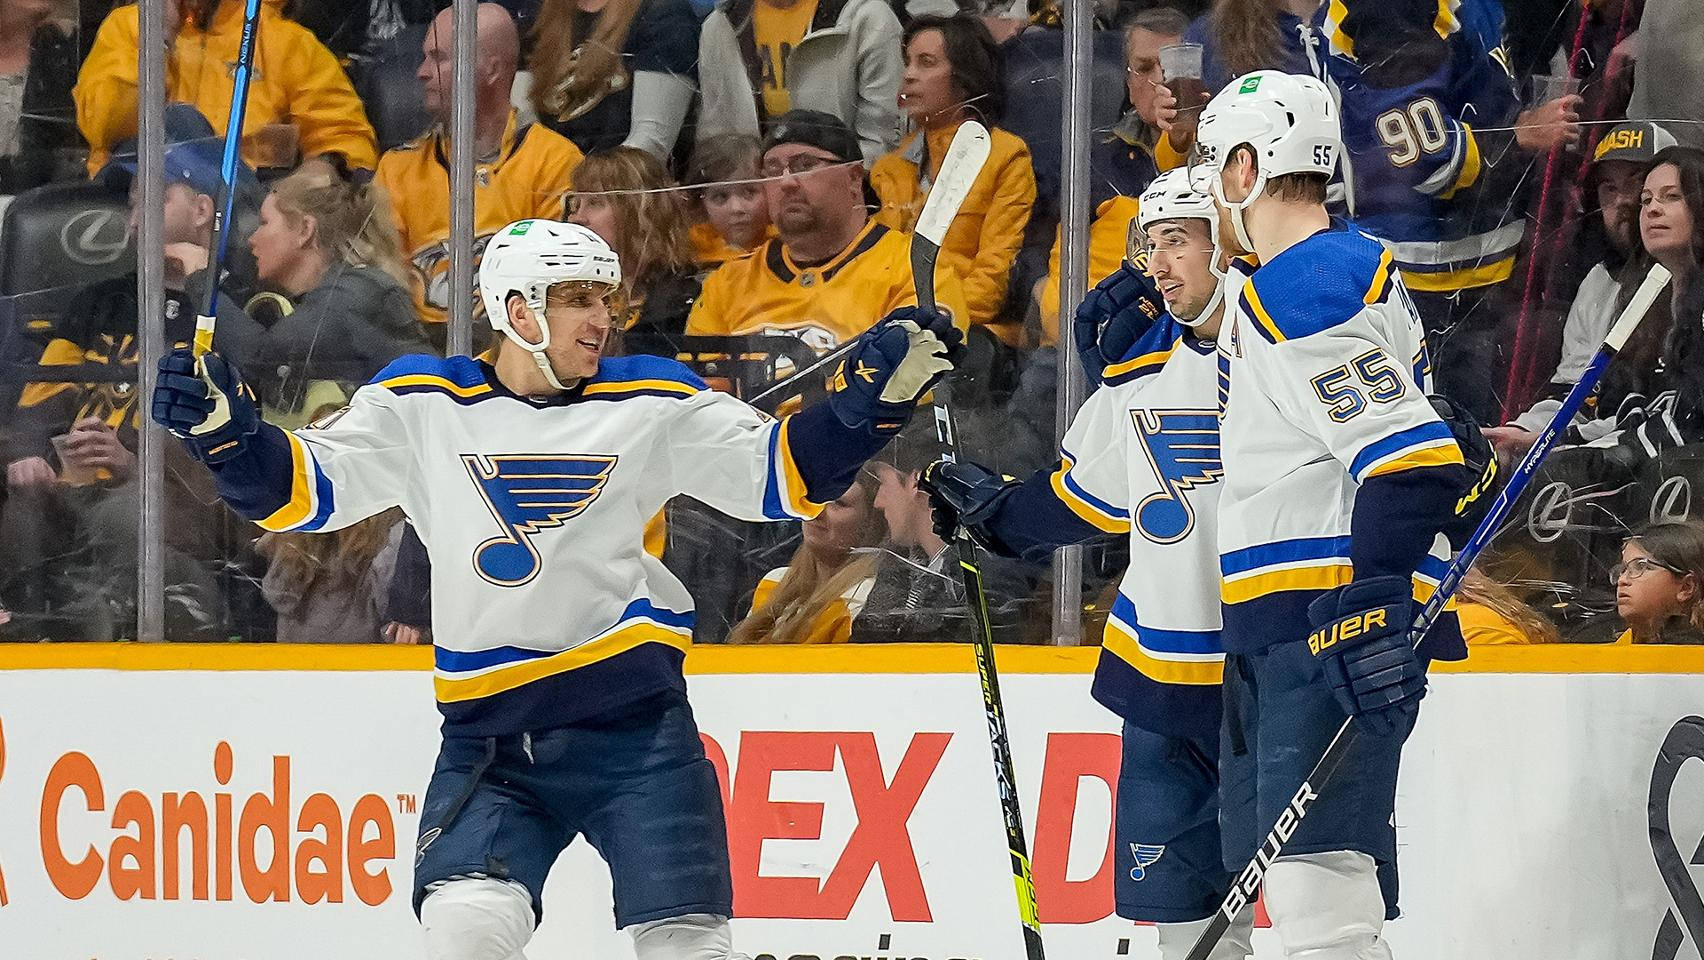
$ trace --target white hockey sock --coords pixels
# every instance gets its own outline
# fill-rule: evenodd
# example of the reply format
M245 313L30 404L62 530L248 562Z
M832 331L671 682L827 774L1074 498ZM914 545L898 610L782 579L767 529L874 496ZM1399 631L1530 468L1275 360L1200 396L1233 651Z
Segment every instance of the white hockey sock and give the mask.
M1211 917L1203 920L1175 923L1160 923L1155 925L1158 932L1159 955L1162 960L1183 960L1211 922ZM1253 905L1242 911L1230 925L1209 956L1209 960L1248 960L1252 957Z
M1265 877L1266 906L1289 960L1391 960L1392 954L1381 934L1385 911L1374 858L1353 850L1284 857L1273 863Z
M486 878L458 878L447 881L427 895L421 906L420 920L424 930L427 960L525 960L522 949L532 935L535 919L530 895L525 888L513 882Z
M634 944L637 960L751 960L747 955L733 952L731 930L727 918L706 914L693 914L639 924L629 928Z

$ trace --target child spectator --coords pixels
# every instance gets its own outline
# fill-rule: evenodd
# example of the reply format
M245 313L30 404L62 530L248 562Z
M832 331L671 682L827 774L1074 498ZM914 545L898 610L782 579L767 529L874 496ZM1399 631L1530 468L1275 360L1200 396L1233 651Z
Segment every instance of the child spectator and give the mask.
M391 639L382 628L388 622L385 606L403 528L401 511L392 509L328 535L268 533L255 546L268 563L261 590L277 614L277 643L380 643Z
M895 230L912 230L956 130L963 121L975 118L990 128L992 151L943 240L941 258L960 275L971 326L991 325L1005 304L1009 274L1036 199L1036 184L1027 146L1019 138L995 126L1004 110L999 51L986 27L975 18L922 16L911 22L904 35L905 67L899 99L916 129L894 151L878 159L870 171L870 183L883 207L876 218ZM1009 346L1020 346L1021 325L1012 323L988 327Z
M689 166L687 184L701 187L689 196L703 219L691 227L689 234L697 263L704 269L713 269L730 259L744 255L775 234L764 199L759 173L761 142L756 137L743 134L724 134L699 142Z
M1652 524L1626 540L1622 548L1622 561L1610 570L1610 579L1616 590L1616 609L1626 628L1616 640L1615 644L1704 644L1704 550L1704 521L1689 521Z
M618 147L588 156L574 172L575 191L568 197L568 220L592 230L615 250L621 262L622 284L613 319L626 338L628 351L674 355L673 346L684 332L687 317L700 289L688 234L684 197L659 160L648 152L630 147Z

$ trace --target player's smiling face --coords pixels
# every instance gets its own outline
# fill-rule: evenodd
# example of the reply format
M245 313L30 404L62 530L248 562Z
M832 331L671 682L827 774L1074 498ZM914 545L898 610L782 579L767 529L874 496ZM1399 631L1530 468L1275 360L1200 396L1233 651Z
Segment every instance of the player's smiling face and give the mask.
M1192 321L1199 317L1212 296L1219 280L1211 272L1213 247L1207 222L1199 219L1165 220L1151 225L1145 230L1149 256L1148 271L1165 300L1169 311L1180 320Z
M557 376L566 383L571 379L582 379L595 375L611 329L611 321L607 300L609 287L579 282L555 284L546 296L546 318L550 331L550 345L545 352Z

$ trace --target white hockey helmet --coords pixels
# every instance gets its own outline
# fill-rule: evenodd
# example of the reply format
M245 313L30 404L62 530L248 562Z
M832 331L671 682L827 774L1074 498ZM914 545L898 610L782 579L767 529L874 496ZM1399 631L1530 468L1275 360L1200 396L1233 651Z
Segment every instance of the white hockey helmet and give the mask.
M1212 198L1192 186L1190 172L1182 167L1163 172L1151 182L1141 195L1134 227L1141 235L1140 239L1145 243L1147 230L1153 225L1166 221L1189 219L1199 219L1207 222L1213 250L1209 262L1210 272L1220 283L1200 314L1193 318L1187 319L1173 315L1178 322L1186 326L1196 326L1212 314L1222 301L1224 271L1219 267L1220 251L1218 232L1218 213Z
M492 326L531 354L548 381L557 389L564 389L544 354L550 343L550 330L544 320L547 291L555 284L577 281L612 288L621 283L620 260L607 243L591 230L578 225L544 219L530 219L510 223L492 236L484 249L480 265L479 281L487 317ZM527 341L510 324L507 302L511 294L519 294L539 321L540 339L537 343Z
M1269 178L1298 173L1333 174L1343 147L1338 107L1325 83L1315 77L1262 70L1233 79L1203 109L1197 129L1197 189L1205 179L1214 197L1228 209L1239 241L1245 249L1254 249L1243 222L1243 211L1261 195ZM1234 204L1225 199L1220 174L1233 149L1246 144L1256 153L1257 177L1248 197Z

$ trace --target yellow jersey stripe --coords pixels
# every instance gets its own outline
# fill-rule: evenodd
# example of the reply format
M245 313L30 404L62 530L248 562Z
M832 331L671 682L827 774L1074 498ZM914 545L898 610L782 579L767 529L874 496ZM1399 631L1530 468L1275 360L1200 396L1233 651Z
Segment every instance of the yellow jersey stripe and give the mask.
M1407 450L1400 455L1375 466L1366 473L1368 478L1419 468L1464 464L1459 446L1452 440L1441 440L1420 448Z
M313 513L314 471L311 455L302 441L293 433L286 431L285 435L289 443L292 461L291 498L286 504L267 517L256 522L261 527L269 531L287 531L305 522Z
M1439 195L1440 199L1451 199L1461 190L1471 187L1478 179L1482 170L1482 159L1476 139L1470 126L1463 123L1463 135L1466 139L1466 153L1456 180L1451 186Z
M638 622L618 629L602 637L549 657L522 662L481 675L462 679L435 677L434 684L438 701L446 703L467 701L502 693L541 679L563 673L619 655L646 643L657 642L685 651L690 645L689 637L672 629L647 622Z
M1371 284L1368 291L1364 297L1364 303L1369 305L1375 303L1383 296L1390 281L1393 255L1387 247L1382 253Z
M1512 276L1515 258L1513 254L1502 259L1475 267L1456 270L1435 272L1403 271L1404 284L1412 291L1439 292L1476 288L1502 282Z
M806 496L807 486L791 453L788 433L791 416L781 420L777 428L779 432L776 444L784 498L787 510L802 519L812 519L820 513L824 505L810 501Z
M698 388L678 381L655 379L620 381L588 384L584 391L584 395L594 395L642 391L660 391L674 393L684 396L692 396L699 392Z
M479 384L471 386L463 386L449 379L429 374L407 374L381 381L379 385L392 390L400 388L419 386L432 387L458 396L467 397L481 396L490 393L492 389L488 384Z
M1151 365L1155 366L1163 365L1175 350L1175 345L1170 348L1145 354L1107 366L1103 372L1103 379L1109 379L1121 376Z
M1055 496L1084 521L1100 530L1110 533L1127 533L1131 530L1129 520L1107 514L1070 491L1064 481L1064 477L1072 464L1071 460L1065 458L1061 467L1051 475L1050 480Z
M1195 685L1218 685L1223 679L1223 656L1208 660L1178 660L1160 659L1142 648L1136 640L1126 632L1118 621L1109 619L1103 638L1103 645L1106 650L1127 663L1148 678L1164 683Z
M1262 327L1273 342L1283 342L1287 339L1262 303L1257 290L1252 282L1244 285L1245 296L1257 323Z
M1222 600L1228 604L1243 603L1281 592L1306 590L1323 592L1348 583L1353 579L1353 568L1351 564L1339 561L1322 565L1261 572L1235 580L1222 581ZM1437 582L1417 572L1413 579L1413 599L1423 604L1436 592ZM1454 610L1457 602L1453 596L1446 603L1445 610Z

